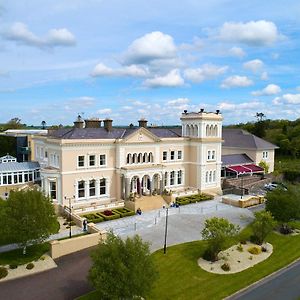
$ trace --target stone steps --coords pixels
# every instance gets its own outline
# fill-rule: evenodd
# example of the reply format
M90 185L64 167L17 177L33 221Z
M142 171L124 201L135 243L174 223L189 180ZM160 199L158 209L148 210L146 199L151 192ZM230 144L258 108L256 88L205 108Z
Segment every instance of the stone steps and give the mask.
M158 195L154 196L143 196L139 198L136 198L135 201L127 201L125 202L125 206L135 211L139 208L143 211L150 211L156 209L162 208L164 206L168 206L168 205L165 201L162 196Z

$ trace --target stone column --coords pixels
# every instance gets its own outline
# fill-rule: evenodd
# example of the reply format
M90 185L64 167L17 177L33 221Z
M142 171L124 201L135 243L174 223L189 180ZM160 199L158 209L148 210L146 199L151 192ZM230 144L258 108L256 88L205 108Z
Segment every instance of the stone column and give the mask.
M152 180L150 176L150 196L152 196L153 188L153 178Z
M163 195L164 187L164 176L162 172L161 176L160 185L160 194Z
M96 179L95 185L96 184L95 192L97 197L101 196L100 195L100 179Z
M125 199L128 199L130 195L130 179L126 177L125 178Z
M141 179L139 179L140 193L140 197L142 197L143 187L143 177L141 181Z
M89 198L89 180L85 180L85 198Z

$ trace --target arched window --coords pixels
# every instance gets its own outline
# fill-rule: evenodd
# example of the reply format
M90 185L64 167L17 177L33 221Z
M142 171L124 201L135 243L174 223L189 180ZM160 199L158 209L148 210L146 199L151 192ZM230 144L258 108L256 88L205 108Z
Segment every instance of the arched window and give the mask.
M188 125L186 127L186 135L189 136L191 135L191 127L192 126Z
M209 125L206 125L206 136L209 136Z
M216 180L216 171L213 171L213 182L217 181Z
M210 171L209 174L209 182L212 182L212 171Z
M215 150L212 151L211 159L214 160L215 160Z
M153 155L151 151L148 156L148 162L153 162Z
M205 180L207 184L208 180L208 170L206 173L206 180Z
M138 156L138 163L141 163L142 161L142 153L139 153Z
M130 164L132 159L132 155L130 154L131 153L127 154L127 164Z
M133 155L132 163L135 163L133 164L137 163L137 155L135 152Z
M219 126L215 125L215 132L214 130L215 136L218 136L218 127Z
M168 184L168 172L165 172L164 177L164 186L167 186Z
M146 163L147 161L147 153L144 153L143 158L143 163Z

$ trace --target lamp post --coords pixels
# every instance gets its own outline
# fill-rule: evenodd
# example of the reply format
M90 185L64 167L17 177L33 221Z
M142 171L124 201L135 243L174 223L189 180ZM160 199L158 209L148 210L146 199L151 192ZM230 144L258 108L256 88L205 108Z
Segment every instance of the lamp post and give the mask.
M65 200L67 200L68 198L69 204L69 238L73 237L72 236L72 228L71 230L72 224L72 220L71 216L72 210L71 201L71 197L67 198L65 195Z
M164 247L164 254L166 254L167 240L167 235L168 219L168 208L166 208L166 219L165 228L165 232Z

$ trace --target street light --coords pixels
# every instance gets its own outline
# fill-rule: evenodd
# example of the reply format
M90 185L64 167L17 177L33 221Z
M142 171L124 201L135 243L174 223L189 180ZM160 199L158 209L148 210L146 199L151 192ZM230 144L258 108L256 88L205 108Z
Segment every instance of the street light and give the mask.
M72 220L71 216L72 210L71 201L71 197L67 198L66 196L64 197L66 201L68 198L69 204L69 238L73 237L72 236L72 230L71 228L72 224Z
M164 248L164 254L166 254L167 240L167 235L168 219L168 208L166 208L166 218L165 229L165 233Z
M241 174L241 199L243 199L244 190L243 187L243 177Z

